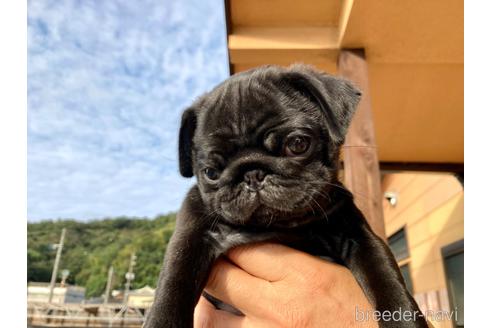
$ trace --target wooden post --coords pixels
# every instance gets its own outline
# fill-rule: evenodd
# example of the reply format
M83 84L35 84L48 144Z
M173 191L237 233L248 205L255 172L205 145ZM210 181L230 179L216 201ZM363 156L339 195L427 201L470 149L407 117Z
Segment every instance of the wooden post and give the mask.
M344 184L354 195L356 204L363 213L375 233L386 241L382 205L381 182L371 107L367 64L363 48L354 50L341 50L338 60L338 69L339 75L351 81L360 88L363 94L357 110L350 125L343 150L344 172Z

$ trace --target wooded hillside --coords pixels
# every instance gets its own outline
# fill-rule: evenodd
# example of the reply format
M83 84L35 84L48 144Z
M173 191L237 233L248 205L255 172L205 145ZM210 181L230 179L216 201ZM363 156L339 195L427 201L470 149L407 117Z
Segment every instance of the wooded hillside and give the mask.
M166 247L175 226L175 214L160 215L154 219L131 218L123 217L86 222L71 220L44 221L35 223L28 223L27 229L28 237L27 253L28 281L49 282L56 253L53 244L58 244L62 228L67 228L59 272L64 269L68 269L71 273L66 282L86 287L86 297L99 296L104 292L109 265L114 265L114 281L113 288L123 288L125 281L124 276L128 269L131 253L135 252L137 256L136 265L134 269L135 279L131 288L139 288L147 285L155 287Z

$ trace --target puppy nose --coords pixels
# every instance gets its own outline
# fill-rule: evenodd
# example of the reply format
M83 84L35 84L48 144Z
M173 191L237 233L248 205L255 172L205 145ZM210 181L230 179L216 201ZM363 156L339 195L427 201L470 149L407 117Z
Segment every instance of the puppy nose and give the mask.
M249 189L256 191L262 188L263 182L266 175L266 174L263 170L259 169L255 169L247 172L244 175L244 181L246 182Z

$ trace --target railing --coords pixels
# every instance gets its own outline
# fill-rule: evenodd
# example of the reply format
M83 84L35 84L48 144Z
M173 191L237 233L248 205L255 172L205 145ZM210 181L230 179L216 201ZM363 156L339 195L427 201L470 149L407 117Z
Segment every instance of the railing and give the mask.
M28 302L28 311L27 315L28 323L28 327L36 328L41 327L68 327L72 328L87 327L117 327L132 328L141 327L145 318L146 308L129 307L121 304L53 304L38 302Z

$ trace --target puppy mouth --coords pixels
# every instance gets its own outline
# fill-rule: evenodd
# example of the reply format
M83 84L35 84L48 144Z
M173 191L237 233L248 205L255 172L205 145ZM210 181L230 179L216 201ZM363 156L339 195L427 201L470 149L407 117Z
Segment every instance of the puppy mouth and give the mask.
M313 217L314 216L310 215L309 209L305 208L297 210L286 210L279 208L271 207L266 205L260 204L256 209L248 220L248 224L253 225L265 227L267 228L271 226L276 227L290 228L302 225L302 224L313 221Z
M264 195L264 191L263 193L261 189L256 192L255 200L257 207L254 214L259 215L271 215L272 213L276 214L280 214L283 216L289 216L294 213L304 212L308 208L305 206L300 206L306 202L304 198L292 205L287 208L281 205L281 202L280 200L276 202L268 201L268 197ZM286 202L290 201L286 199L281 201Z
M310 210L309 204L307 204L307 198L303 198L294 204L289 199L278 199L275 201L269 200L268 188L261 187L256 189L245 189L248 196L248 201L244 203L240 211L240 216L235 215L222 206L222 209L226 215L232 219L237 219L244 224L262 226L266 227L279 225L284 226L295 226L304 222L303 218L307 216ZM289 206L282 206L283 203L289 204Z
M326 183L328 179L323 176L316 178L300 177L296 179L271 174L266 177L261 185L249 185L245 181L235 185L225 185L215 196L215 208L219 209L223 219L229 223L241 225L252 225L260 227L291 227L305 223L308 217L313 217L325 211L330 202L327 193L330 188Z

